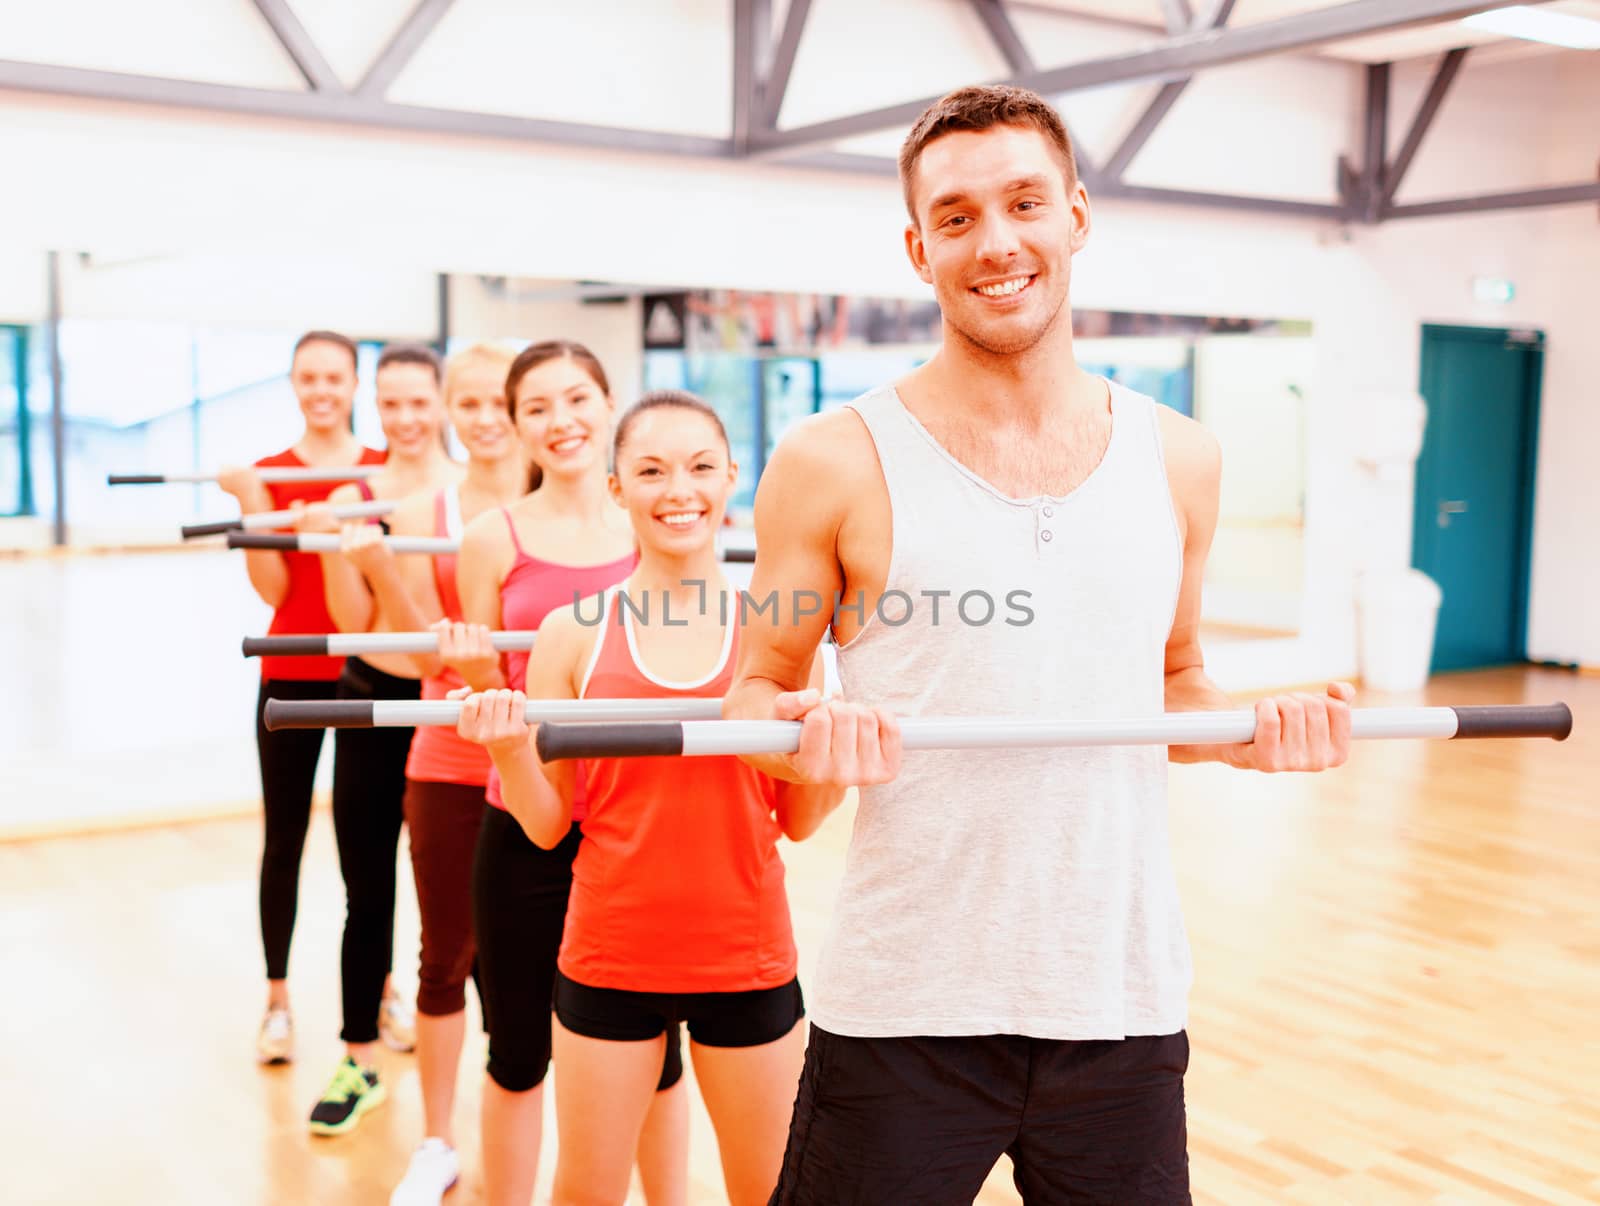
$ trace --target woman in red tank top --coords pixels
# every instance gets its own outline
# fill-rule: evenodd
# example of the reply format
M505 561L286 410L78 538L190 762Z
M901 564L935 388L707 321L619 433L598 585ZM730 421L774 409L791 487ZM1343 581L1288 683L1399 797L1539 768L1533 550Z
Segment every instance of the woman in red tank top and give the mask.
M608 759L541 765L522 717L525 698L722 697L732 680L743 603L720 570L714 539L737 475L722 426L711 407L681 390L647 394L617 425L611 492L628 512L641 549L639 566L619 588L550 615L528 665L526 691L498 690L465 697L459 732L488 746L501 777L506 805L534 843L549 849L565 840L578 796L587 804L556 984L559 1156L554 1200L622 1200L627 1192L630 1157L647 1110L666 1031L681 1022L689 1029L697 1079L717 1133L728 1199L733 1204L765 1203L778 1179L803 1057L803 1006L777 839L807 837L842 799L842 789L775 781L734 757ZM821 660L813 668L812 685L823 686Z
M293 1033L287 982L289 956L297 908L299 871L310 815L315 774L324 739L324 729L267 731L262 718L267 699L333 699L342 662L330 657L263 657L257 711L257 740L262 790L264 831L259 886L259 915L267 978L267 1006L257 1036L257 1060L264 1065L285 1064L293 1058ZM304 433L292 447L247 466L227 468L218 474L218 486L238 499L243 515L325 500L338 483L325 482L264 484L254 470L265 467L348 466L383 463L384 453L361 446L349 429L357 378L357 348L349 338L331 331L310 331L296 341L288 378L304 420ZM273 611L270 634L321 634L334 630L325 603L321 561L315 554L252 549L241 553L253 589Z
M519 354L506 375L505 392L520 442L534 468L535 490L514 504L484 513L466 527L456 578L466 624L441 625L441 658L475 689L521 686L527 654L498 655L488 640L491 629L538 630L546 614L622 580L636 565L632 528L607 493L606 458L614 413L604 368L582 345L554 341L531 345ZM478 986L490 1041L481 1112L484 1182L490 1202L528 1202L535 1191L543 1120L543 1087L551 1056L551 1012L557 961L579 835L574 825L552 850L537 848L504 809L497 779L491 775L474 861L472 922L478 955ZM676 1042L656 1058L654 1102L638 1150L640 1176L651 1204L686 1202L688 1105L681 1083L681 1060Z
M415 1017L391 987L397 848L403 821L404 773L413 731L405 728L336 729L332 792L332 817L346 899L340 967L345 1054L308 1121L314 1135L344 1135L386 1097L375 1060L378 1042L407 1053L415 1047ZM459 481L463 471L444 450L440 362L430 347L400 344L386 347L377 361L375 403L388 447L383 469L369 480L338 487L328 498L335 503L375 498L393 501ZM342 551L320 554L327 610L339 632L384 631L390 624L365 575L383 556L377 523L338 524L327 505L312 504L297 519L300 531L342 531ZM422 686L415 667L406 656L370 655L345 659L335 697L345 700L417 700Z

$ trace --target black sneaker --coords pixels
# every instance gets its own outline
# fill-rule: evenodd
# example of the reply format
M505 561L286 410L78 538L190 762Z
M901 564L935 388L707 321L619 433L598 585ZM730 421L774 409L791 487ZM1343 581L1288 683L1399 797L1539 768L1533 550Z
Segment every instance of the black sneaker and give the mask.
M386 1098L386 1091L374 1069L362 1069L348 1055L340 1064L327 1090L310 1115L309 1128L313 1134L331 1136L345 1133L355 1127L363 1114L383 1103Z

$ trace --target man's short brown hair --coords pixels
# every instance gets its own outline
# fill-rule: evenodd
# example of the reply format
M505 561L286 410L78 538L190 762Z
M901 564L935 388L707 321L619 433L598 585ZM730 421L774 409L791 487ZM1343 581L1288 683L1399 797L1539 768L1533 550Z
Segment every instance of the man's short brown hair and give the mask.
M899 172L907 210L913 222L917 221L913 198L917 162L928 144L945 134L962 131L981 131L1000 125L1035 127L1053 147L1061 161L1069 192L1077 186L1078 178L1074 150L1060 115L1043 97L1029 90L1007 85L970 86L949 93L925 110L913 125L899 152Z

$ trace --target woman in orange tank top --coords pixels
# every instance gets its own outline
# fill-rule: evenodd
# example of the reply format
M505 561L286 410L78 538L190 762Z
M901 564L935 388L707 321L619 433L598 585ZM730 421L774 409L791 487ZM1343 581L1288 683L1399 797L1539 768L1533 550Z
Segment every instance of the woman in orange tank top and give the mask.
M542 340L522 349L506 372L503 392L518 437L533 470L534 489L526 498L481 515L465 528L458 565L457 585L465 623L439 626L441 660L476 690L523 687L527 653L495 652L490 630L539 630L548 614L623 580L637 564L633 529L608 492L607 457L616 412L603 363L585 346L568 340ZM497 777L490 774L470 883L478 992L489 1041L484 1070L480 1124L483 1185L488 1206L529 1206L538 1180L546 1078L551 1064L554 987L575 857L582 836L576 824L553 850L535 846L504 806ZM676 1035L661 1060L654 1100L636 1150L639 1177L649 1206L683 1206L688 1200L688 1099Z
M587 809L558 965L555 1053L560 1144L554 1201L625 1200L632 1156L653 1093L669 1027L687 1024L697 1080L717 1133L728 1197L732 1204L765 1203L779 1174L803 1056L803 1007L777 838L809 836L843 797L839 788L777 782L735 758L619 759L540 764L523 717L523 691L462 692L461 735L488 746L500 776L504 803L534 843L550 849L566 838L580 787ZM618 587L548 616L527 667L526 694L538 698L721 697L732 680L742 605L720 570L714 539L738 474L720 421L710 406L679 390L647 394L617 425L610 490L629 515L641 550L638 568ZM811 682L823 684L820 661Z

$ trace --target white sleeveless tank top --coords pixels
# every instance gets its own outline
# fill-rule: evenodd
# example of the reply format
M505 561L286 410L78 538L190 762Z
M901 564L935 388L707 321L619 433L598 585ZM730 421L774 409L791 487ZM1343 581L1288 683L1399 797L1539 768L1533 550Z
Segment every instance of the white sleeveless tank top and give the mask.
M816 976L812 1016L825 1031L856 1036L1013 1034L1052 1039L1093 1040L1173 1033L1185 1027L1191 964L1168 847L1166 747L1163 746L908 752L895 782L862 789L839 899ZM1067 497L1008 498L950 456L887 386L852 402L875 442L892 509L892 553L883 603L837 657L844 697L912 716L1044 715L1088 719L1158 715L1164 708L1164 649L1176 611L1182 555L1153 400L1110 383L1112 433L1102 461Z

